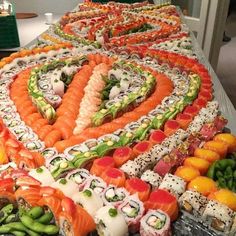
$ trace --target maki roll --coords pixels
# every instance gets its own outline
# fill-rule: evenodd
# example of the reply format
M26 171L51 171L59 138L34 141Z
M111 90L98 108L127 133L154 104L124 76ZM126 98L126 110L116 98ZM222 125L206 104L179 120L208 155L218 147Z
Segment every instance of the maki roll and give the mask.
M67 157L71 159L72 159L78 154L84 153L90 150L89 149L85 144L79 144L74 146L73 146L66 149L65 150L64 152L66 156Z
M108 184L112 184L118 187L120 187L124 186L126 178L124 172L122 170L115 168L110 168L106 169L101 175L101 178Z
M29 171L29 175L35 179L41 182L41 186L50 186L54 181L54 179L52 175L48 169L44 166L42 166L36 169L33 169Z
M235 214L232 226L230 230L230 231L229 235L231 236L235 236L236 234L236 214Z
M95 216L95 220L97 232L99 236L124 236L128 235L128 227L126 223L125 218L120 212L120 211L115 208L111 206L104 206L98 210Z
M166 122L164 126L164 133L166 136L170 136L174 134L180 127L179 123L175 120L170 120L166 121Z
M145 210L144 207L143 202L141 202L136 194L135 195L129 196L124 200L122 204L118 206L118 208L125 218L126 223L127 223L129 228L129 232L134 233L138 231L139 230L140 222L141 219L144 214Z
M149 151L150 150L152 146L151 142L147 141L143 141L138 143L133 147L133 153L136 157L137 156L144 153Z
M200 192L194 191L189 190L185 192L184 192L178 201L179 201L179 205L183 212L186 213L186 212L195 217L198 218L202 216L203 212L208 201L206 197L199 193Z
M158 188L162 181L162 177L157 173L154 173L156 172L150 170L146 170L141 176L141 180L142 180L148 183L152 186L152 189L154 189Z
M103 202L102 200L97 193L96 193L91 189L85 189L81 192L78 192L72 195L72 197L71 197L73 201L81 206L93 217L94 217L96 213L99 209L103 207Z
M105 189L101 196L103 201L105 205L113 205L115 207L119 206L126 198L129 194L126 190L125 188L118 188L114 186L111 185Z
M82 190L85 184L85 182L90 176L90 174L88 170L84 169L78 169L74 170L70 172L66 175L66 179L71 180L76 183L79 187L79 190Z
M121 166L128 161L133 159L134 156L133 155L132 149L130 147L126 146L127 147L120 147L115 150L113 154L113 158L116 166L119 167Z
M144 217L142 217L140 224L140 235L143 236L169 236L170 234L170 219L168 215L164 212L160 210L149 210Z
M84 183L84 189L88 189L87 188L94 190L93 191L99 195L101 195L107 186L106 182L102 179L99 177L93 176L89 176L91 177L88 177L86 181Z
M123 164L120 168L128 177L134 177L138 176L138 175L140 172L140 167L137 163L132 160L129 160L129 161Z
M154 145L162 143L162 142L166 137L165 133L163 131L159 130L156 130L152 132L149 138L149 141Z
M90 168L90 173L97 176L101 176L102 173L107 169L113 167L115 167L115 163L112 157L106 156L105 157L99 158L93 161L93 163L91 169Z
M202 218L210 227L211 229L222 232L226 232L225 233L229 231L233 221L234 212L229 208L225 205L213 200L210 200L206 206L206 207L203 213Z
M159 187L161 189L165 189L171 193L177 197L175 198L177 198L184 193L186 186L186 185L185 181L181 178L177 176L173 175L169 173L167 173L164 177L162 182Z
M48 149L44 149L41 153L44 157L45 159L52 158L54 156L58 155L58 153L56 149L54 148L46 148Z
M140 200L142 201L146 201L148 199L150 192L150 187L147 183L142 180L138 178L131 178L126 180L125 187L130 193L130 194L134 194L137 193Z
M179 124L182 129L186 130L191 122L192 121L192 117L188 114L183 114L181 113L177 115L176 120Z

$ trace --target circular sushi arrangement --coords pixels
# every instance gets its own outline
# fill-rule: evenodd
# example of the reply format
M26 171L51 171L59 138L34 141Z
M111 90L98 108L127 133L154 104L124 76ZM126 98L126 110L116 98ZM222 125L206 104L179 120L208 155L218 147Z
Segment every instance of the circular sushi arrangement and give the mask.
M75 236L98 235L102 236L149 235L204 235L236 235L236 137L225 129L228 121L220 113L217 102L214 98L213 84L207 69L199 62L194 50L188 28L182 21L176 8L167 1L160 1L160 4L152 5L146 2L130 4L114 3L103 4L88 2L80 4L77 9L64 15L58 24L52 26L47 32L40 36L38 46L14 53L0 61L0 234L22 236L54 235Z

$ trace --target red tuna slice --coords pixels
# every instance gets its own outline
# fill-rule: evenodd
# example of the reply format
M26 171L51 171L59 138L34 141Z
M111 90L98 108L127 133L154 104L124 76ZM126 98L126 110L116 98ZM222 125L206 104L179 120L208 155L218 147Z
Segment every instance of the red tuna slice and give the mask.
M165 123L164 128L164 132L166 136L169 136L175 133L180 127L179 123L175 120L169 120Z
M199 107L198 108L199 110L204 107L206 107L207 101L207 100L202 98L198 98L194 101L193 106Z
M147 210L152 209L156 210L158 209L162 210L168 214L171 220L172 221L176 220L178 216L178 210L179 212L178 205L176 198L172 194L165 190L159 189L157 189L151 193L149 198L145 203L145 209Z
M131 193L129 194L133 194L137 193L140 200L142 201L146 201L148 199L150 192L150 185L149 185L145 182L142 180L138 178L131 178L127 180L126 179L125 188Z
M198 95L198 98L202 98L207 100L208 101L212 100L212 96L213 97L211 92L203 90L204 91L200 91Z
M138 143L133 147L133 152L134 156L137 156L145 152L149 151L152 146L151 142L147 141L142 141Z
M114 185L118 187L123 187L125 184L125 180L126 180L124 172L119 169L115 168L110 168L106 169L101 175L101 177L107 184L111 184Z
M162 143L162 142L166 137L165 133L161 130L156 130L152 132L149 138L149 140L153 145Z
M185 130L187 129L189 125L192 120L192 117L188 114L183 114L181 113L177 115L176 120L179 124L181 128Z
M183 114L187 114L191 116L192 117L196 116L198 114L199 110L199 108L198 107L189 105L190 106L188 106L184 109Z
M165 162L162 158L156 165L154 168L154 172L158 173L160 176L164 177L165 175L166 174L170 172L173 166L174 165L170 162Z
M133 153L132 149L129 147L122 147L118 148L114 151L113 156L113 157L116 167L120 167L121 166L129 160L132 160L134 156Z
M113 167L115 167L115 163L113 158L109 156L104 156L104 157L94 160L93 164L90 170L90 173L96 175L96 176L100 176L106 169Z

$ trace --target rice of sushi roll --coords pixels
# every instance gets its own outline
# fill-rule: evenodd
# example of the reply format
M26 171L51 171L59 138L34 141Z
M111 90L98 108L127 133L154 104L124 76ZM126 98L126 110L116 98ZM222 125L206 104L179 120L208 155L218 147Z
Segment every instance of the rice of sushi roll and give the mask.
M33 151L39 151L43 150L44 146L45 147L44 143L38 140L32 140L34 141L30 141L24 144L27 149Z
M202 216L203 212L208 201L207 198L198 192L196 191L186 190L181 196L178 201L179 201L179 204L184 213L186 213L186 212L195 217L198 218Z
M88 147L86 145L82 144L78 144L78 145L73 146L66 149L65 149L64 153L69 159L73 159L77 154L83 153L89 151Z
M127 176L131 177L135 177L139 175L140 171L140 166L132 160L129 160L129 161L122 165L120 168Z
M138 175L135 176L140 176L144 171L151 168L152 164L151 158L151 154L149 151L148 153L144 153L140 155L136 158L135 157L134 162L136 166L139 166L139 171Z
M99 209L96 214L95 216L95 220L97 232L99 236L127 236L128 234L128 226L126 223L125 218L121 213L121 212L112 206L111 205L109 206L105 206Z
M161 183L159 187L160 189L164 189L168 191L174 195L175 195L177 199L181 196L180 195L184 193L186 186L186 182L181 178L177 176L173 175L169 173L167 173L164 177L162 182Z
M166 155L169 153L170 153L171 150L169 148L162 146L164 145L157 144L153 146L150 151L151 155L151 160L153 164L155 164Z
M232 226L231 227L229 235L231 236L235 236L236 234L236 214L235 214Z
M141 179L146 182L150 184L152 187L152 189L155 189L159 187L162 181L162 177L157 173L153 172L155 171L150 170L146 170L141 176Z
M107 185L105 181L101 178L96 176L91 176L87 178L84 183L84 189L89 188L93 190L93 191L99 195L101 195L107 187Z
M41 153L45 159L52 158L52 157L57 155L58 153L56 149L54 148L46 148L48 149L44 149Z
M141 220L140 225L140 235L143 236L169 236L170 234L170 219L168 215L164 212L160 210L149 210Z
M77 192L72 195L72 200L81 206L93 217L94 217L96 213L99 209L103 207L103 202L99 195L96 193L91 189L85 189L81 192Z
M71 171L66 175L66 179L72 180L73 181L78 185L80 190L82 190L85 184L85 182L90 176L90 174L88 170L84 169L77 169L72 171Z
M101 196L104 203L104 205L113 205L114 207L118 207L124 200L129 194L125 188L117 188L116 186L110 185L104 191Z
M131 196L128 196L118 208L125 218L126 222L127 223L129 228L129 232L134 233L138 231L139 230L140 222L141 219L144 214L145 210L143 202L139 200L137 194L135 194Z
M207 223L207 225L209 225L211 229L222 232L228 232L233 222L233 218L234 212L229 208L225 205L213 200L210 200L206 206L202 216L203 221Z

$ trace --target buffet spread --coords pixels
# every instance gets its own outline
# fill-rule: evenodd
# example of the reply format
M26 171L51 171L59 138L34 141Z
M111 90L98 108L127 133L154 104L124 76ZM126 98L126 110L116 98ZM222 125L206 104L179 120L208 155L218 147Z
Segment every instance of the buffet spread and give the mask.
M14 53L0 61L0 235L32 236L45 235L85 236L90 234L104 236L121 236L138 234L142 236L171 235L171 229L176 235L236 235L236 137L225 129L228 119L220 114L218 102L214 98L212 79L208 71L198 59L187 27L182 21L176 8L167 1L160 1L156 6L146 2L130 4L110 2L106 4L87 2L80 4L76 10L65 14L57 24L52 26L49 31L40 36L38 46ZM181 223L191 222L187 228L181 227ZM191 227L197 230L194 234Z

